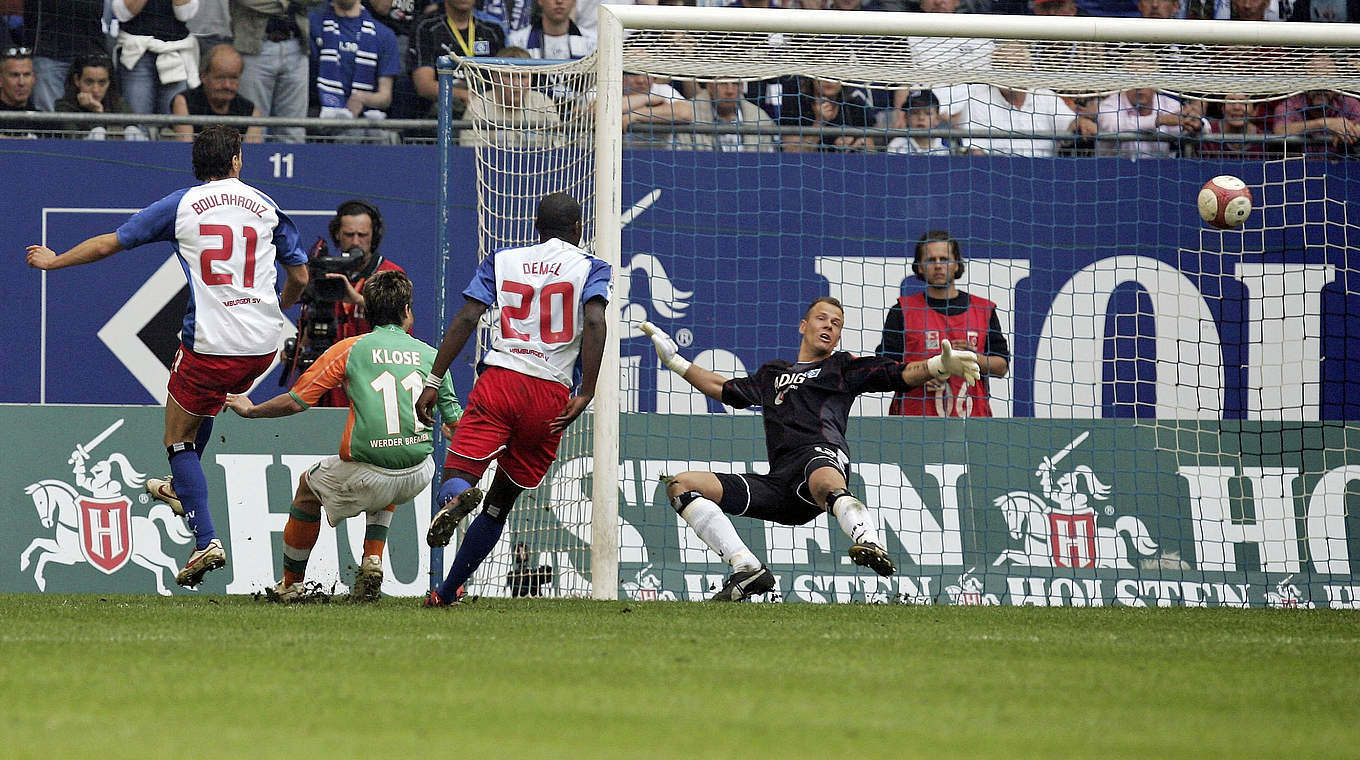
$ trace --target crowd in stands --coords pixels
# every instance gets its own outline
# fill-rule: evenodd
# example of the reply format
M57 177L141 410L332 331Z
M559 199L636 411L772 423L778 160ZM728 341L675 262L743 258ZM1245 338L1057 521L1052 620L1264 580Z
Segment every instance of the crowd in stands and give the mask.
M595 48L596 0L0 0L0 134L27 137L40 131L28 123L6 122L4 111L304 117L350 121L333 127L251 127L246 139L296 143L308 139L396 141L401 135L376 123L379 119L432 119L439 94L435 66L440 55L580 59ZM731 151L883 151L899 153L997 153L1018 155L1257 156L1279 151L1282 142L1264 138L1303 135L1308 152L1348 156L1360 135L1360 100L1334 91L1311 91L1270 100L1230 92L1180 98L1145 87L1093 97L1041 89L1013 90L992 85L867 87L802 76L756 81L660 81L644 75L625 76L624 126L633 144ZM635 0L665 4L969 13L1360 22L1360 0ZM552 123L566 106L552 87L527 76L499 83L488 97L499 102L477 104L464 82L453 87L453 118ZM1025 66L1027 44L963 38L943 50L936 40L909 38L914 58L945 55L958 62L991 55ZM61 136L91 139L192 139L192 125L106 126L74 121L61 125ZM1011 134L979 138L990 130ZM1332 65L1322 54L1316 65Z

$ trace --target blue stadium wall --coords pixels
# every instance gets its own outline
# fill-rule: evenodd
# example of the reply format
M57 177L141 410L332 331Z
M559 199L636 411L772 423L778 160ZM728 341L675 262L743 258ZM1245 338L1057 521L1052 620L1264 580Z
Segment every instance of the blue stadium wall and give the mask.
M734 372L793 350L796 319L811 299L832 292L847 302L847 348L872 350L888 303L919 286L910 276L911 243L926 229L946 228L962 241L969 260L966 287L1008 302L1014 373L1004 391L1007 419L984 424L985 451L919 420L861 420L852 425L857 487L874 496L904 570L893 593L983 604L1199 604L1355 607L1360 593L1349 559L1360 554L1353 482L1360 482L1354 421L1360 396L1345 379L1360 358L1359 286L1350 288L1348 212L1360 193L1352 164L1233 164L1190 161L1052 160L844 155L782 156L632 152L625 157L624 205L638 212L625 231L617 295L627 320L651 319L673 331L690 354ZM0 378L0 591L126 591L182 593L169 582L188 537L138 489L93 483L94 467L119 454L145 475L160 472L156 370L164 374L182 309L182 277L167 245L126 252L107 262L43 276L23 264L24 246L41 241L59 250L116 227L133 210L191 182L187 145L0 141L0 238L7 310ZM622 360L639 382L624 397L625 410L671 414L624 418L622 594L631 598L701 598L725 568L690 557L655 475L707 456L746 467L763 459L756 417L713 414L706 400L682 403L645 339L625 335ZM417 336L433 341L437 155L432 147L247 146L245 178L295 215L307 243L322 235L337 203L357 195L379 204L386 219L385 251L417 281ZM319 410L287 421L219 424L207 474L226 506L216 517L232 553L231 571L206 583L206 592L246 593L272 582L291 488L298 473L332 450L344 412ZM1134 566L1093 542L1081 560L1114 563L1070 571L1008 537L1003 513L1034 488L1034 464L1091 436L1076 459L1104 476L1123 473L1112 506L1089 520L1100 536L1135 517L1158 546ZM748 542L769 557L790 600L866 599L860 578L839 571L839 534L818 520L816 540L741 523ZM1197 415L1207 426L1142 425L1168 402L1159 338L1200 352L1188 385L1207 377L1219 384ZM1211 233L1196 219L1193 198L1206 177L1234 173L1265 192L1245 233ZM471 153L455 150L449 234L452 302L474 269L476 204ZM428 581L424 509L403 509L393 527L390 593L418 595ZM1082 409L1062 405L1042 376L1074 341L1071 317L1091 318L1096 356L1080 355L1097 390ZM312 567L342 583L351 572L361 534L326 530ZM589 461L571 461L548 476L555 489L582 488ZM1219 490L1255 511L1206 516ZM1292 352L1306 359L1276 378L1265 366ZM72 469L81 446L93 453L89 473ZM253 393L258 400L278 392L277 372ZM468 388L470 368L455 364L458 387ZM1072 300L1073 282L1098 299ZM901 443L940 440L930 451ZM1167 331L1166 312L1185 318ZM968 471L968 491L953 486Z
M1254 295L1239 276L1246 263L1326 268L1309 303L1286 304L1286 309L1317 309L1316 362L1303 376L1312 391L1301 419L1354 420L1360 396L1346 377L1360 359L1360 286L1350 287L1347 213L1360 192L1352 164L1238 164L1196 161L1050 160L862 155L759 156L674 152L634 152L626 157L624 204L645 206L623 236L625 317L650 319L674 330L687 329L690 352L736 347L734 358L749 370L793 345L788 327L810 300L831 291L849 303L878 300L849 319L847 348L872 351L886 304L914 287L908 267L913 242L925 229L946 228L963 241L974 279L1015 262L1004 288L1013 310L1011 416L1050 416L1045 404L1036 412L1034 378L1052 331L1049 314L1074 276L1113 259L1177 271L1200 296L1218 346L1206 349L1222 366L1221 418L1253 418L1250 318ZM41 241L60 251L89 236L114 229L133 210L193 181L186 145L7 141L0 145L0 243L10 254L0 258L8 312L0 345L6 358L0 402L153 403L156 373L135 365L171 356L184 296L168 269L169 245L149 246L92 266L43 275L24 266L23 247ZM430 341L437 335L433 283L439 167L434 147L247 146L245 177L293 213L306 243L321 237L336 204L350 197L365 197L381 207L387 226L382 251L410 271L417 284L417 336ZM1156 416L1155 342L1151 337L1105 345L1098 417ZM1217 173L1231 173L1267 190L1247 234L1210 234L1197 219L1193 200L1201 182ZM454 307L474 265L476 209L471 151L455 150L451 207L449 289ZM1132 280L1108 293L1105 334L1155 335L1156 292ZM655 362L642 339L624 340L624 357L644 370L632 408L650 412L656 405ZM875 298L844 284L848 271L862 271ZM256 393L261 397L278 385L272 377ZM740 341L735 331L751 328L755 333ZM676 291L697 294L674 303Z

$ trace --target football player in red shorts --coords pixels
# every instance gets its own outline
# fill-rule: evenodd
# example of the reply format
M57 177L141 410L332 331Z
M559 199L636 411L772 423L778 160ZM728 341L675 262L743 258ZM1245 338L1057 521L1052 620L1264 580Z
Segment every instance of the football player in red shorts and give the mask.
M481 371L451 440L438 500L442 509L433 517L426 539L431 546L446 546L460 521L481 502L482 494L475 486L492 460L498 461L498 471L486 494L483 509L466 531L447 577L427 598L426 606L446 606L457 601L462 587L494 547L519 493L538 485L555 459L560 436L592 400L606 336L604 310L611 293L612 267L578 247L583 229L580 203L565 193L553 193L540 200L535 223L541 239L537 245L499 250L485 258L463 294L467 300L446 331L416 409L422 421L433 425L431 410L448 366L463 348L483 313L494 303L499 309L490 349L480 362ZM574 372L579 356L581 367L579 384Z

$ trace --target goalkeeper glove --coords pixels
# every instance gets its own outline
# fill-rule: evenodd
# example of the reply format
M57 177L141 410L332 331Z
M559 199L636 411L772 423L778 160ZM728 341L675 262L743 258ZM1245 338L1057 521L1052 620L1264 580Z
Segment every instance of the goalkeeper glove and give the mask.
M661 362L673 371L682 376L691 367L691 362L678 355L678 347L674 340L666 333L651 323L645 321L640 324L641 331L650 337Z
M938 380L945 380L952 376L959 376L963 378L966 385L976 382L980 379L980 372L976 354L971 351L953 351L950 341L946 340L942 342L941 353L928 359L927 366L933 377Z

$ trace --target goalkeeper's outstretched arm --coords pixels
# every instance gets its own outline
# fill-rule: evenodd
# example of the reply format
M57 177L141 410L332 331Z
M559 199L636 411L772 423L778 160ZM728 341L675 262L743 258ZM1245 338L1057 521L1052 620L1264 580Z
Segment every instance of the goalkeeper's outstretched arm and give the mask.
M722 401L722 387L728 379L679 356L677 345L669 335L649 322L644 322L639 326L642 332L650 337L662 363L675 372L706 396L720 402Z

